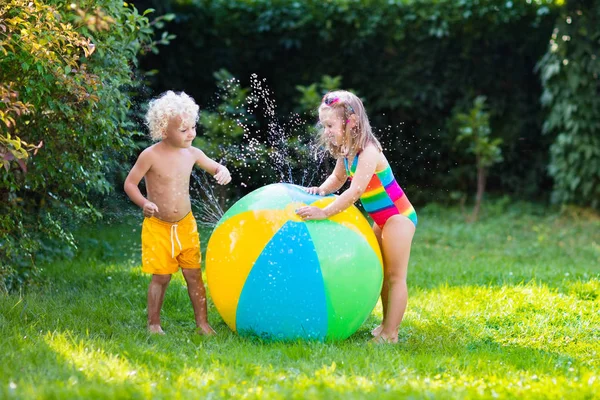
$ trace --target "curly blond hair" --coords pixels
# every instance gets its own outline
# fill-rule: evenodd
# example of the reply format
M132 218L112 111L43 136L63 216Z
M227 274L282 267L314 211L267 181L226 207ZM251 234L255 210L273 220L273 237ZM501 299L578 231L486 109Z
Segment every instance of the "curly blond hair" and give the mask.
M382 147L379 141L374 135L362 101L357 96L350 92L343 90L338 90L327 93L323 98L318 110L320 112L327 110L333 111L342 119L344 132L343 144L338 146L331 142L324 134L324 128L319 131L319 142L334 158L345 157L351 154L356 154L361 151L370 143L382 152ZM351 115L356 115L356 125L352 131L346 132L346 124Z
M146 123L149 129L151 138L155 141L161 140L169 122L170 118L178 116L185 117L186 120L198 121L199 111L199 106L195 103L194 99L182 91L178 93L171 91L166 91L158 97L150 101L147 113L145 117Z

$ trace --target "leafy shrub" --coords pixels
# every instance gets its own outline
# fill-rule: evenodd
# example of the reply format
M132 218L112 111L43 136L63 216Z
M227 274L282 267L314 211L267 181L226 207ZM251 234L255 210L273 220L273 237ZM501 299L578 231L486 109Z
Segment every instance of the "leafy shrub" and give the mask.
M277 181L281 181L307 184L307 179L315 179L314 175L318 175L323 162L323 156L316 147L315 113L325 92L339 88L341 83L341 77L323 76L320 81L306 86L298 85L296 89L301 94L297 102L295 111L289 121L279 119L274 112L271 93L267 87L262 87L262 82L252 81L252 87L242 87L239 80L226 70L222 69L213 74L218 86L217 95L218 102L213 106L201 111L199 121L203 131L195 140L194 144L212 156L217 157L231 169L233 174L242 180L242 187L248 187L247 190L238 190L232 197L238 197L253 188ZM316 154L321 162L316 165L307 165ZM226 188L216 187L221 197L227 196Z
M489 190L514 193L521 196L536 196L551 183L547 175L548 150L553 138L541 133L543 115L539 102L541 87L533 68L543 54L557 14L557 6L551 1L463 0L459 1L405 0L342 0L338 1L248 0L198 0L189 2L139 1L140 6L153 5L178 14L174 25L169 28L179 36L176 45L166 49L160 57L151 56L141 61L146 69L157 68L162 72L152 81L156 90L186 89L202 104L207 104L216 91L212 73L224 67L240 80L246 88L253 73L265 80L273 90L278 113L283 117L297 108L297 86L308 87L325 75L342 77L344 88L352 87L361 93L375 128L384 128L379 137L387 144L389 160L403 172L403 181L420 185L417 190L410 190L411 200L416 201L419 193L434 189L439 193L454 188L457 179L447 171L464 162L463 156L453 153L454 135L445 128L458 102L484 94L489 100L491 130L503 141L504 162L489 174ZM419 202L430 201L431 197L422 196Z
M549 172L554 180L553 198L556 202L579 204L600 208L600 29L600 7L594 1L569 1L557 21L546 53L539 64L544 90L540 100L549 112L543 127L545 132L555 138L550 150Z
M43 2L39 0L9 0L0 9L0 148L0 158L4 167L0 172L0 280L6 289L13 289L30 280L36 273L35 255L39 241L48 237L56 237L64 243L75 244L68 225L79 220L93 221L101 216L92 204L93 196L103 196L112 189L107 176L122 168L121 159L131 151L135 129L128 116L131 95L129 91L136 86L132 71L136 65L138 52L153 49L157 43L152 40L153 29L148 18L126 3L114 0L86 1L70 5L57 1ZM43 146L31 157L37 146L43 142Z
M458 126L458 134L456 138L456 142L468 142L467 152L475 156L475 166L477 178L477 191L475 203L473 210L468 220L472 222L476 221L480 210L486 185L489 169L492 165L502 161L502 157L500 145L503 140L491 137L491 131L489 121L490 116L485 104L486 100L485 96L477 96L473 102L473 106L468 113L457 113L454 117Z

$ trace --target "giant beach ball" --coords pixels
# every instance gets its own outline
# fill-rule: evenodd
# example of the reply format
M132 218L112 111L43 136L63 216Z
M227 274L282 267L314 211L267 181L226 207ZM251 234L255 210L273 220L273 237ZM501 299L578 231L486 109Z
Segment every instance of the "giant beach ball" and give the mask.
M370 314L377 302L382 284L383 272L381 255L377 240L367 220L355 206L325 220L303 221L294 211L303 205L312 205L323 208L335 200L335 195L324 196L310 195L297 185L278 183L259 188L240 199L220 219L209 240L206 256L206 268L207 282L211 297L220 315L230 328L242 335L258 336L268 340L336 340L345 339L355 332Z

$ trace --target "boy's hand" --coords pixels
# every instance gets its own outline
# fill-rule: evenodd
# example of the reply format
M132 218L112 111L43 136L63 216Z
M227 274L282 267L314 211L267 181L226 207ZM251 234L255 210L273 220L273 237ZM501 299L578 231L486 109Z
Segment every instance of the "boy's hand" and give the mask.
M144 216L149 218L153 216L155 214L153 213L158 213L158 207L153 203L149 201L145 203L143 207L143 212Z
M231 180L230 172L228 170L225 166L221 165L220 165L217 170L216 174L214 176L218 184L223 185L228 184Z
M324 190L323 190L318 187L307 187L309 188L305 188L305 191L312 195L317 195L324 196L325 194Z

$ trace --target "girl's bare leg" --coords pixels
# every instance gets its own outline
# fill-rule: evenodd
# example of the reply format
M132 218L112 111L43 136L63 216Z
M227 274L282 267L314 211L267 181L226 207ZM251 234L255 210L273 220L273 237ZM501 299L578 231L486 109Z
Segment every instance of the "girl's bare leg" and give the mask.
M389 287L388 289L387 281L384 279L380 295L382 304L383 314L383 319L380 325L373 329L370 333L374 336L379 336L383 328L383 324L385 320L385 317L387 309L387 301L388 293ZM381 230L377 224L373 223L372 229L376 237L379 244L380 249L382 249Z
M193 307L197 328L198 326L198 333L204 335L212 335L216 333L213 328L209 325L207 317L207 310L206 293L202 278L202 273L200 269L196 269L182 268L182 272L187 284L188 292Z
M398 214L387 221L381 233L381 246L384 263L384 280L382 292L382 301L384 305L384 315L382 323L382 328L376 338L379 341L396 343L398 339L398 328L403 318L407 306L408 294L406 280L412 240L415 232L415 226L409 219Z
M166 290L171 279L171 275L161 275L153 274L149 287L147 299L148 317L148 330L152 333L164 334L160 324L160 314Z

